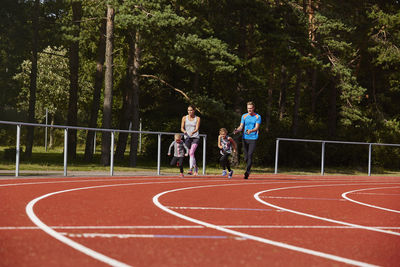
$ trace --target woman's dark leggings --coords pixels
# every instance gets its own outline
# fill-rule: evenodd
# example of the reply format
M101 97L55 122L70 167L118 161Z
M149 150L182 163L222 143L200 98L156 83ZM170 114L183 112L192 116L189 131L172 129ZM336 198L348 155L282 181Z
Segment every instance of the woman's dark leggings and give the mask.
M228 171L231 171L229 157L230 154L225 154L221 156L220 160L220 164L224 171L227 167Z
M246 171L248 173L250 173L251 168L252 164L252 159L253 155L256 145L256 140L253 140L243 139L244 158L244 159L247 164Z

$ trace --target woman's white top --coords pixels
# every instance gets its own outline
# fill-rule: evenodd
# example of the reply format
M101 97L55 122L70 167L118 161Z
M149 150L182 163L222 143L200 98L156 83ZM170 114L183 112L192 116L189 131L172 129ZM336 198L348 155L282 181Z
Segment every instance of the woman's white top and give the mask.
M192 133L196 128L198 118L196 115L193 120L189 120L189 115L186 115L185 124L185 130L188 134L190 138L199 138L199 131L196 132L191 136ZM185 138L187 138L186 135Z

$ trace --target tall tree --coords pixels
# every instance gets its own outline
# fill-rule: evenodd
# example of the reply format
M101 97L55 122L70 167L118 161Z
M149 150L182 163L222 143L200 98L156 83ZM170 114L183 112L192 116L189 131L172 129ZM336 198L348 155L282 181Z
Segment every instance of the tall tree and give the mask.
M35 0L34 4L32 20L32 63L30 79L30 92L28 116L28 122L33 123L35 122L35 109L36 101L37 79L37 72L38 50L39 26L40 0ZM34 127L28 127L27 139L25 157L30 158L32 154L32 150L34 137Z
M111 5L107 5L107 12L106 35L106 42L105 65L105 82L104 93L103 116L103 123L102 128L106 129L110 129L112 126L112 114L113 92L113 49L114 33L114 24L115 10ZM111 136L110 132L103 132L102 137L102 146L101 161L103 165L109 165L110 163L111 139L110 141Z
M38 68L37 79L37 87L36 94L37 98L35 108L35 118L40 121L44 118L47 110L50 117L50 121L52 125L55 123L55 118L58 117L61 121L65 121L65 116L67 109L67 104L65 100L68 98L69 70L67 52L63 47L58 48L54 47L47 47L38 54L38 60L37 64ZM19 112L26 113L28 109L30 95L29 84L32 62L29 60L25 60L20 67L22 72L15 74L14 79L20 82L21 86L21 90L18 99L17 108ZM54 139L53 130L51 127L50 132L50 139L49 148L51 148Z
M79 44L80 26L82 15L82 1L72 1L72 9L73 39L71 42L69 52L70 79L69 101L68 108L67 125L73 126L77 126L78 122L77 120L78 106L79 77ZM68 129L68 154L72 159L76 158L77 132L73 129Z
M124 92L123 106L122 107L119 127L122 129L128 129L130 125L132 125L131 130L135 131L139 130L139 79L140 57L140 46L139 44L140 36L139 32L129 32L126 39L128 43L129 51L128 59L127 63L126 88ZM128 137L128 133L120 133L116 150L116 159L123 159L127 143ZM131 135L130 156L130 166L136 166L137 154L138 134L135 133Z
M94 88L91 108L88 128L97 128L97 123L98 115L100 104L101 90L103 86L104 74L103 67L105 59L106 37L106 19L102 19L100 24L99 37L97 52L96 66ZM92 131L88 131L87 133L85 149L85 160L90 161L93 157L94 145L94 141L95 133Z
M139 113L139 73L141 53L140 42L140 33L136 31L135 37L131 39L131 45L133 49L134 55L133 60L133 64L129 68L131 80L132 99L131 104L132 102L132 125L133 130L138 131L139 129L140 118ZM131 136L130 150L129 161L130 166L135 167L137 163L138 138L138 133L133 133Z

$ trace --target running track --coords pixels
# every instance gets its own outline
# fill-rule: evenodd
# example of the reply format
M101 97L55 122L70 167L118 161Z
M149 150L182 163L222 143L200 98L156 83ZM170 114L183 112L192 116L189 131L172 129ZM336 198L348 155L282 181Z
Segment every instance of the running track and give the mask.
M0 266L234 266L400 266L400 177L310 176L259 175L245 181L236 176L231 180L214 176L188 178L162 177L22 178L0 180Z

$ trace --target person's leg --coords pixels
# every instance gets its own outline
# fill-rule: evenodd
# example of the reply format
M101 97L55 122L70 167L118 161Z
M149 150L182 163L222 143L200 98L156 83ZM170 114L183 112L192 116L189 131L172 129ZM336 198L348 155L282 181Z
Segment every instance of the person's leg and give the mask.
M242 139L243 147L244 161L247 162L248 152L248 148L249 146L246 139Z
M229 158L230 154L226 155L226 167L229 173L230 171L231 173L230 163L230 159Z
M247 164L246 168L245 179L247 179L250 173L252 165L252 159L253 155L256 145L256 140L245 140L245 143L246 141L248 147L247 150Z
M223 170L222 175L223 176L224 176L228 173L226 172L227 160L227 155L222 155L220 159L220 164Z
M178 158L177 157L173 157L171 160L170 165L172 166L176 166Z
M184 157L179 157L178 162L178 164L177 164L179 167L181 176L183 176L183 163Z
M243 138L242 140L243 146L244 161L247 163L248 161L248 152L249 146L247 140ZM249 174L246 169L244 175L244 179L248 179Z
M185 140L185 144L189 150L189 156L190 154L191 148L193 139L191 138L186 138ZM188 174L190 174L191 176L192 172L193 167L191 158L189 158L189 169Z
M190 160L189 158L190 163L190 167L192 168L198 166L196 165L195 152L197 148L198 144L194 144L193 142L190 148L189 152Z
M199 138L193 138L193 139L189 152L190 160L189 158L191 168L194 168L194 175L197 175L198 173L198 169L195 157L195 153L197 148L199 144Z

